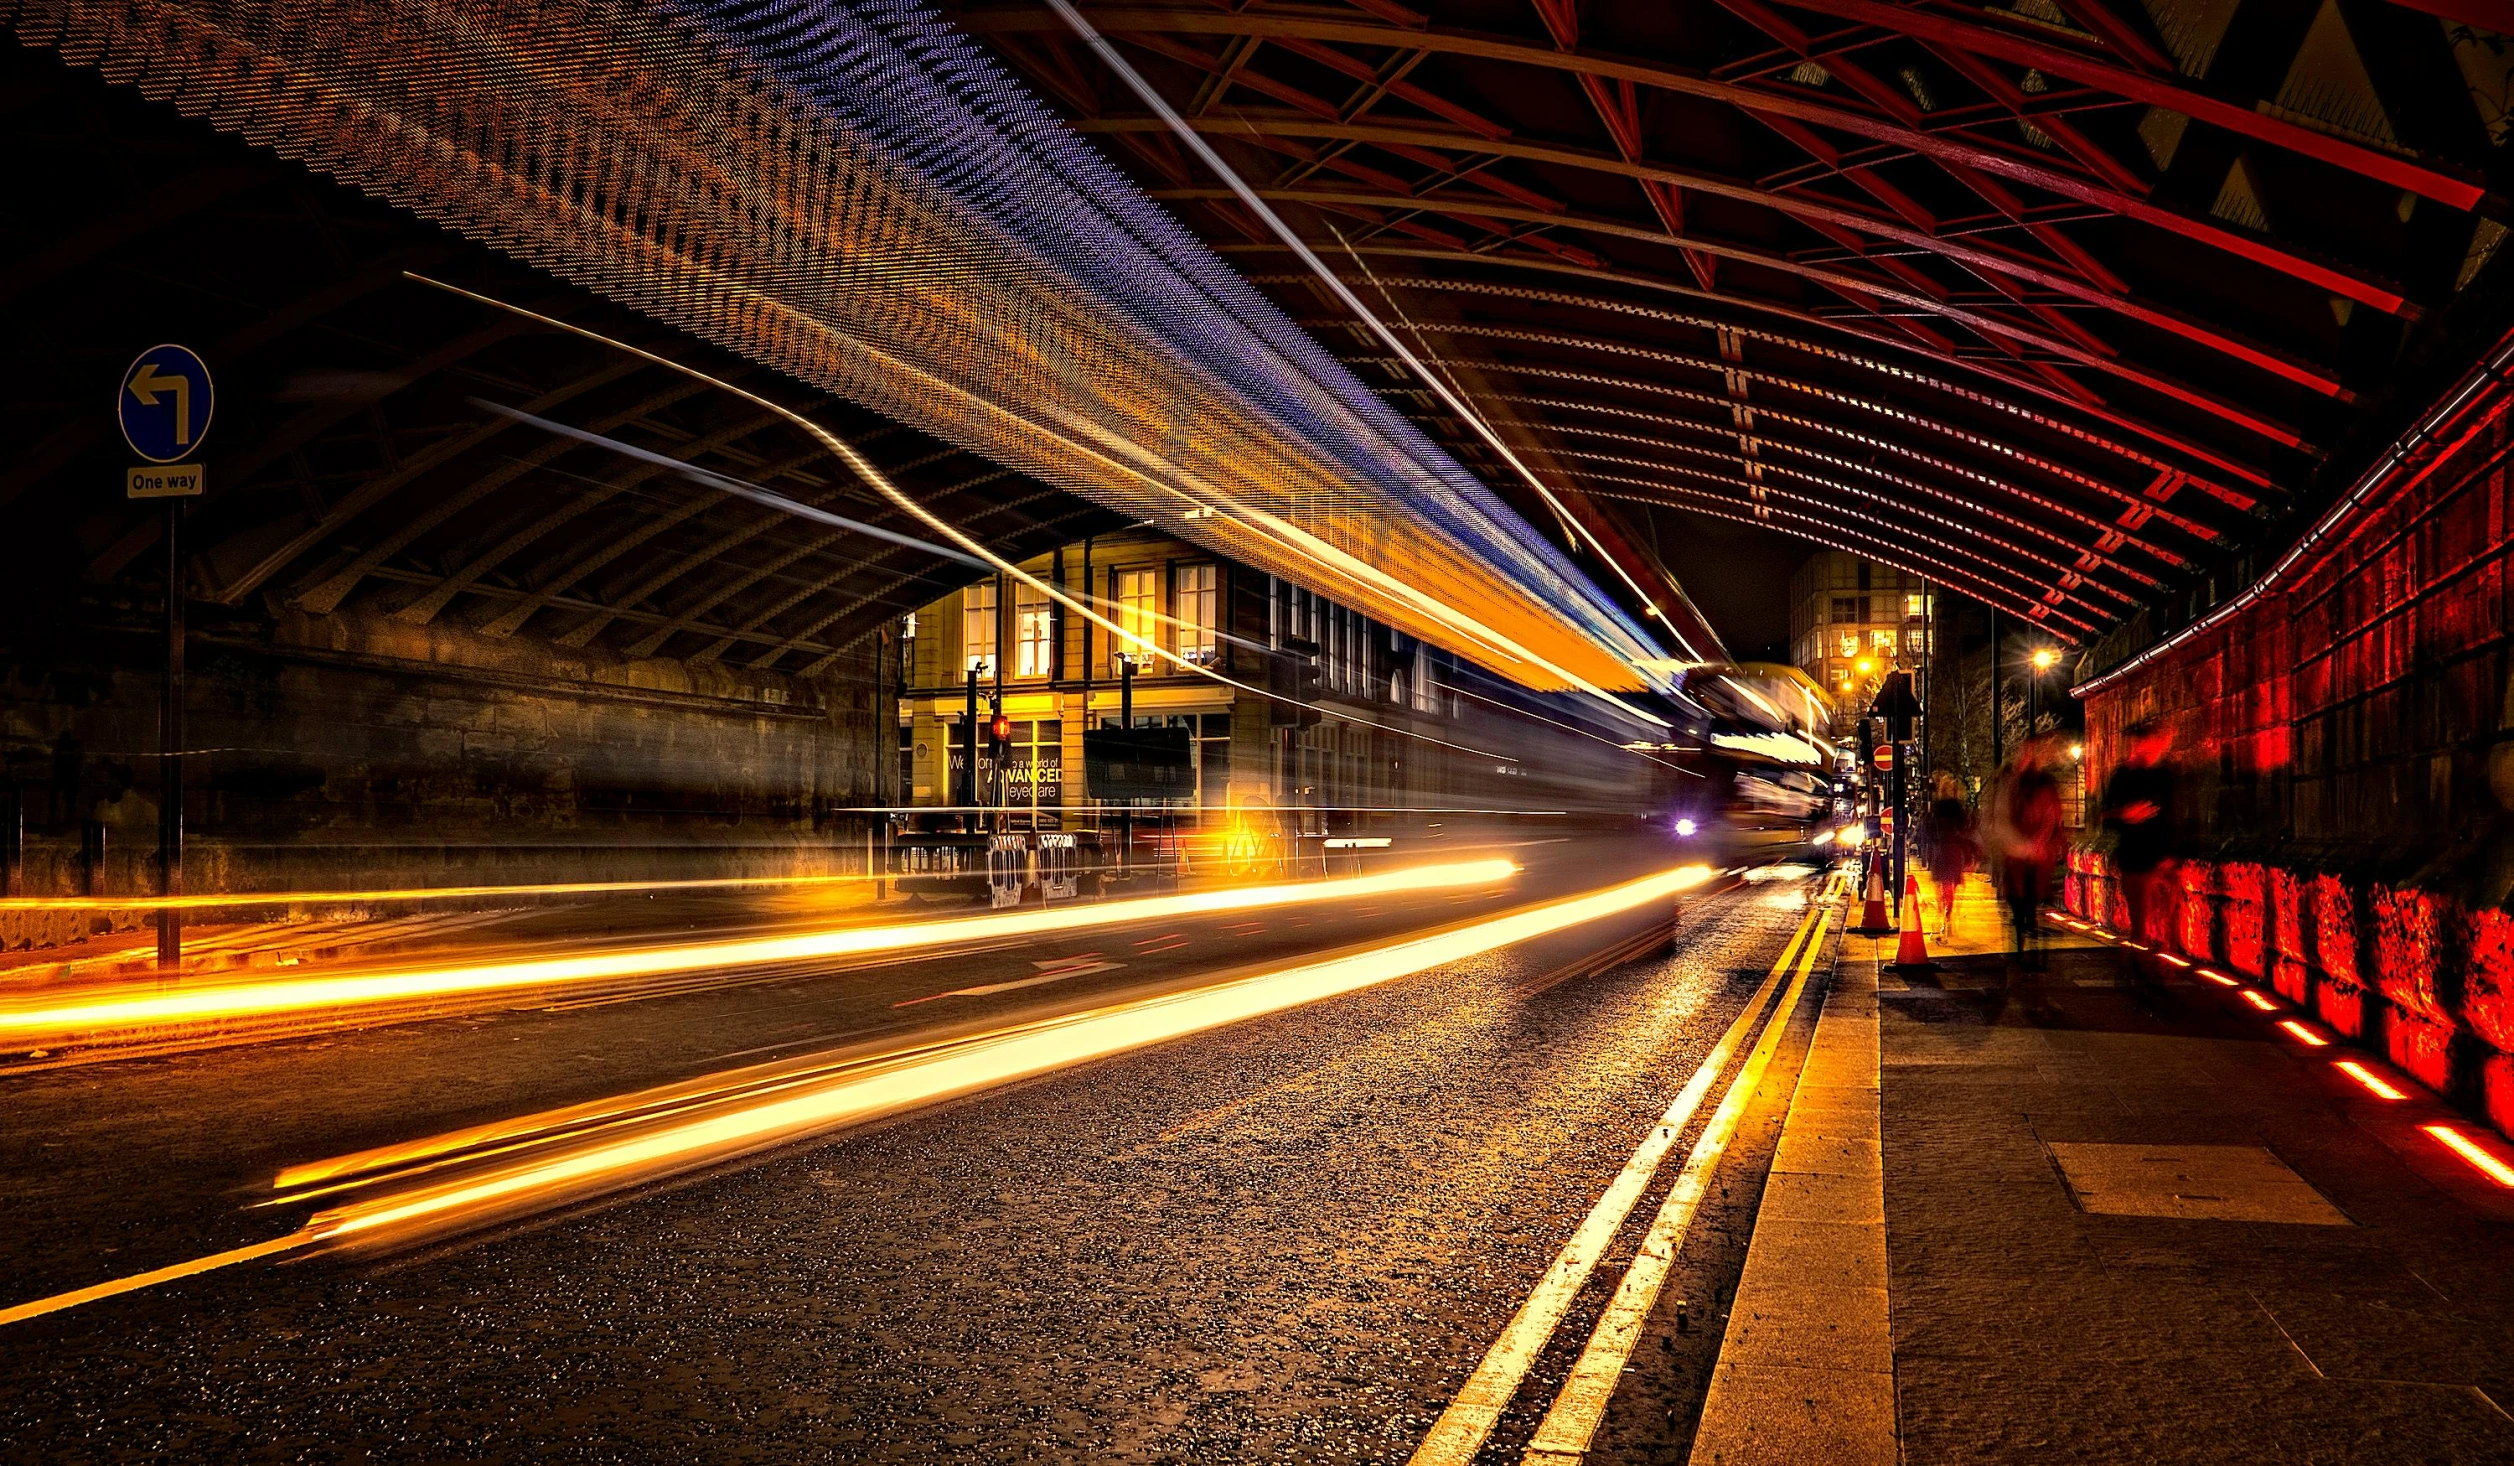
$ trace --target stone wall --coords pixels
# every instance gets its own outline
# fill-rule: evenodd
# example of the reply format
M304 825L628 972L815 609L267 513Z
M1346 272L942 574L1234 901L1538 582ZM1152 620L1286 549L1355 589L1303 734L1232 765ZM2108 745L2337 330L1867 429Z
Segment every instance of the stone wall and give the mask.
M2352 489L2304 542L2311 547L2222 613L2086 688L2090 790L2116 761L2126 728L2153 719L2173 729L2184 849L2178 901L2159 914L2147 939L2264 980L2347 1037L2514 1133L2514 684L2509 678L2507 557L2514 554L2514 389L2490 375L2459 391ZM2117 927L2126 919L2100 844L2072 857L2068 904Z
M188 704L186 887L195 893L860 870L866 820L843 810L882 802L873 640L811 680L681 660L639 659L375 619L283 613L195 625ZM25 890L62 895L79 890L81 823L95 819L106 829L106 893L154 890L159 687L155 638L103 616L83 628L0 650L0 780L18 795L26 826Z

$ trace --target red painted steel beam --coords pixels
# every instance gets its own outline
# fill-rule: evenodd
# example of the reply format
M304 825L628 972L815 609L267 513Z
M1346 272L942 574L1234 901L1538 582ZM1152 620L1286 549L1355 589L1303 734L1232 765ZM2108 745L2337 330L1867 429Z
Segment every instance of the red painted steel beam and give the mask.
M1731 374L1802 394L1829 404L1855 408L1975 444L1985 441L1983 436L1892 405L1870 401L1834 388L1763 368L1729 365L1675 351L1521 328L1426 324L1426 332L1541 344L1722 375ZM2159 519L2205 542L2219 538L2216 529L2139 495L2089 476L2055 473L2067 481L2125 507L2122 518ZM1463 361L1454 364L1544 379L1573 380L1681 398L1693 396L1682 389L1620 379L1608 374L1562 371L1523 362ZM2162 550L2140 542L2161 558L2170 559ZM2102 527L2117 531L2121 519ZM2057 511L2057 501L2044 501Z
M2145 70L2158 75L2174 75L2179 68L2134 22L2121 17L2105 0L2056 0L2061 9L2086 29L2100 38L2111 50Z
M1270 41L1293 36L1348 45L1402 47L1629 81L1864 137L1940 161L1958 163L2231 252L2316 286L2389 312L2414 311L2396 287L2287 250L2262 239L2119 192L2088 176L2059 169L2020 146L2011 150L1917 128L1833 101L1810 89L1764 89L1724 81L1695 69L1592 52L1554 50L1511 38L1444 28L1403 29L1321 15L1263 11L1207 12L1146 8L1108 9L1091 12L1099 29L1130 36L1161 33L1251 36ZM962 14L964 25L981 34L1018 34L1062 29L1062 21L1046 10L976 9Z
M1587 310L1613 316L1733 335L1742 341L1782 348L1877 376L1884 383L1939 394L2008 416L2134 466L2151 480L2168 474L2241 514L2252 514L2259 502L2251 496L2019 402L1965 388L1948 381L1781 332L1647 306L1630 300L1446 277L1382 277L1388 288L1469 294L1542 306ZM2023 448L2009 435L1978 432L1921 413L1759 367L1740 367L1747 375L1896 420L1916 424L1973 448L2029 467L2125 505L2141 498L2094 475ZM1661 387L1600 376L1553 374L1561 379L1655 391ZM2217 530L2167 512L2166 520L2203 539L2215 539ZM1308 277L1255 275L1252 284L1298 285Z
M2092 635L2101 626L2064 612L2045 598L2051 590L2018 574L2001 560L1864 514L1845 514L1833 519L1772 504L1745 502L1712 490L1654 480L1568 469L1558 471L1584 494L1704 512L1770 528L1773 520L1786 520L1805 527L1790 531L1817 542L1853 549L1845 540L1865 542L1861 553L1926 577L1969 585L1972 593L2037 621L2060 620ZM1765 486L1713 475L1700 476L1750 491ZM1783 500L1804 502L1799 495L1781 493Z
M2085 564L2092 552L2057 533L1956 495L1935 495L1977 521L1969 524L1886 492L1809 471L1791 464L1704 445L1627 435L1589 434L1623 439L1631 445L1699 457L1736 468L1749 480L1783 493L1761 476L1780 475L1802 481L1820 492L1818 496L1788 495L1821 507L1837 501L1821 495L1847 496L1873 502L1890 514L1914 516L1952 532L1978 534L2013 556L2040 566L2057 577L2061 588L2093 614L2109 615L2140 604L2136 595L2097 579ZM1555 455L1622 469L1688 473L1699 472L1659 457L1645 458L1559 447L1552 450ZM2077 566L1978 528L1984 518L2017 535L2042 542L2081 558ZM2118 603L2118 607L2101 607L2074 592L2081 585L2098 590ZM1916 481L1887 479L1901 489L1926 492ZM1584 432L1555 425L1554 431Z
M2471 25L2503 35L2514 35L2514 0L2388 0L2392 4Z
M1693 248L1784 271L1826 284L1866 291L1962 325L1983 335L1996 334L2171 397L2292 448L2303 443L2297 431L2236 403L2079 342L1975 310L1914 288L1912 283L1852 277L1810 262L1694 236L1680 238L1626 223L1529 212L1533 222L1564 224L1671 246ZM2212 330L2203 324L2134 297L2110 297L2074 277L2039 268L2025 273L2003 257L1959 245L1946 251L1950 256L1985 269L1996 269L2184 338L2326 396L2349 402L2354 396L2331 373ZM1928 237L1842 207L1801 199L1801 219L1915 244ZM1430 201L1411 195L1388 196L1312 190L1260 190L1271 198L1317 205L1344 203L1373 207L1427 207ZM1682 178L1654 165L1620 165L1634 173L1685 186ZM1221 189L1164 190L1159 196L1184 200L1221 195ZM1232 120L1204 119L1193 125L1226 137L1237 130ZM1506 205L1487 210L1497 217L1511 217ZM1513 143L1494 143L1494 150L1513 149Z
M1875 450L1891 452L1923 468L2016 500L2104 537L2115 528L2104 520L2032 490L1877 435L1848 430L1811 414L1776 408L1756 401L1741 416L1747 425L1743 433L1767 445L1807 456L1834 467L1862 471L1945 497L1951 492L1879 467L1873 461ZM1548 397L1524 393L1475 394L1508 404L1541 407L1552 413L1590 413L1602 417L1717 436L1740 434L1736 421L1649 412L1605 402ZM2071 541L2057 531L2026 520L2012 520L2028 532L2091 557L2093 567L2110 570L2147 588L2162 588L2163 581L2108 554ZM1873 450L1872 461L1863 462L1832 454L1768 425L1807 432L1813 440L1835 438ZM1653 441L1556 417L1548 421L1551 431ZM2130 542L2169 568L2179 568L2187 561L2143 539ZM1716 406L1713 394L1662 388L1659 395Z
M1394 259L1486 263L1538 274L1571 276L1589 284L1620 285L1724 305L1746 305L1776 318L1835 331L1871 345L1909 353L1912 344L1851 321L1780 304L1714 295L1685 282L1627 269L1592 269L1550 260L1372 243L1360 246L1361 252ZM2259 489L2278 490L2278 482L2257 466L2149 420L2100 404L2087 404L2043 382L2013 375L2003 363L1940 355L1929 358L1936 367L1960 367L2030 397L2058 405ZM1951 389L1968 399L1997 412L2021 411L2046 423L2053 431L2135 457L2144 455L2066 420L2043 417L1996 393L1971 389ZM1290 252L1277 243L1217 244L1217 251L1226 255L1276 255ZM2194 482L2233 504L2242 499L2235 491L2194 476ZM1900 368L1884 368L1893 375L1917 378L1926 375Z
M1948 46L2040 71L2131 100L2179 112L2194 119L2465 210L2476 210L2489 196L2483 183L2459 166L2434 164L2358 144L2144 73L2038 38L1995 29L1915 5L1871 0L1783 0L1793 8L1902 35L1936 46Z

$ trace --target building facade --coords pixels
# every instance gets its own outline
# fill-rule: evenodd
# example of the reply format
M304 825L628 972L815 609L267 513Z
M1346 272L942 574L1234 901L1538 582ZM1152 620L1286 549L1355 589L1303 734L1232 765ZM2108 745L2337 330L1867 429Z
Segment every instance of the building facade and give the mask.
M1096 608L1115 632L1013 577L1001 574L934 601L898 625L897 805L945 819L976 813L1023 828L1060 829L1096 824L1109 807L1084 777L1083 733L1118 723L1130 697L1134 727L1187 729L1194 747L1195 798L1173 802L1168 813L1192 827L1250 809L1334 810L1362 818L1444 808L1470 798L1481 807L1516 794L1524 778L1518 758L1474 753L1474 730L1507 722L1525 745L1526 697L1452 657L1287 582L1145 529L1086 538L1020 564L1023 571ZM973 675L977 717L1011 721L1009 753L1000 771L983 736L976 784L967 775ZM1306 661L1314 670L1306 684L1285 685L1287 667ZM1269 690L1312 705L1314 720Z
M1790 586L1792 659L1816 680L1842 711L1865 706L1878 680L1890 670L1921 671L1930 652L1934 593L1923 578L1840 551L1826 550L1811 556L1793 575Z

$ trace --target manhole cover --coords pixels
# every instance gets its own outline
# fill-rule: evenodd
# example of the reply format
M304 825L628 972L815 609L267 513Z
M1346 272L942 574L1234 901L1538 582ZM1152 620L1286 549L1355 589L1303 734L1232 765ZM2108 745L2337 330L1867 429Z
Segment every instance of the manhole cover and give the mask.
M2184 1146L2053 1142L2049 1146L2084 1211L2101 1214L2323 1225L2352 1225L2347 1218L2268 1149L2258 1146L2222 1145Z

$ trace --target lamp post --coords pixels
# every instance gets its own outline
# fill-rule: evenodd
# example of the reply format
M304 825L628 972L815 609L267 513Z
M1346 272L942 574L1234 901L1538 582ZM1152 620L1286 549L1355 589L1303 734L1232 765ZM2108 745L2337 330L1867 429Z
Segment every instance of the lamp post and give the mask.
M2026 738L2034 737L2038 723L2041 679L2058 662L2058 652L2054 649L2045 645L2034 650L2029 659L2032 672L2028 679Z

